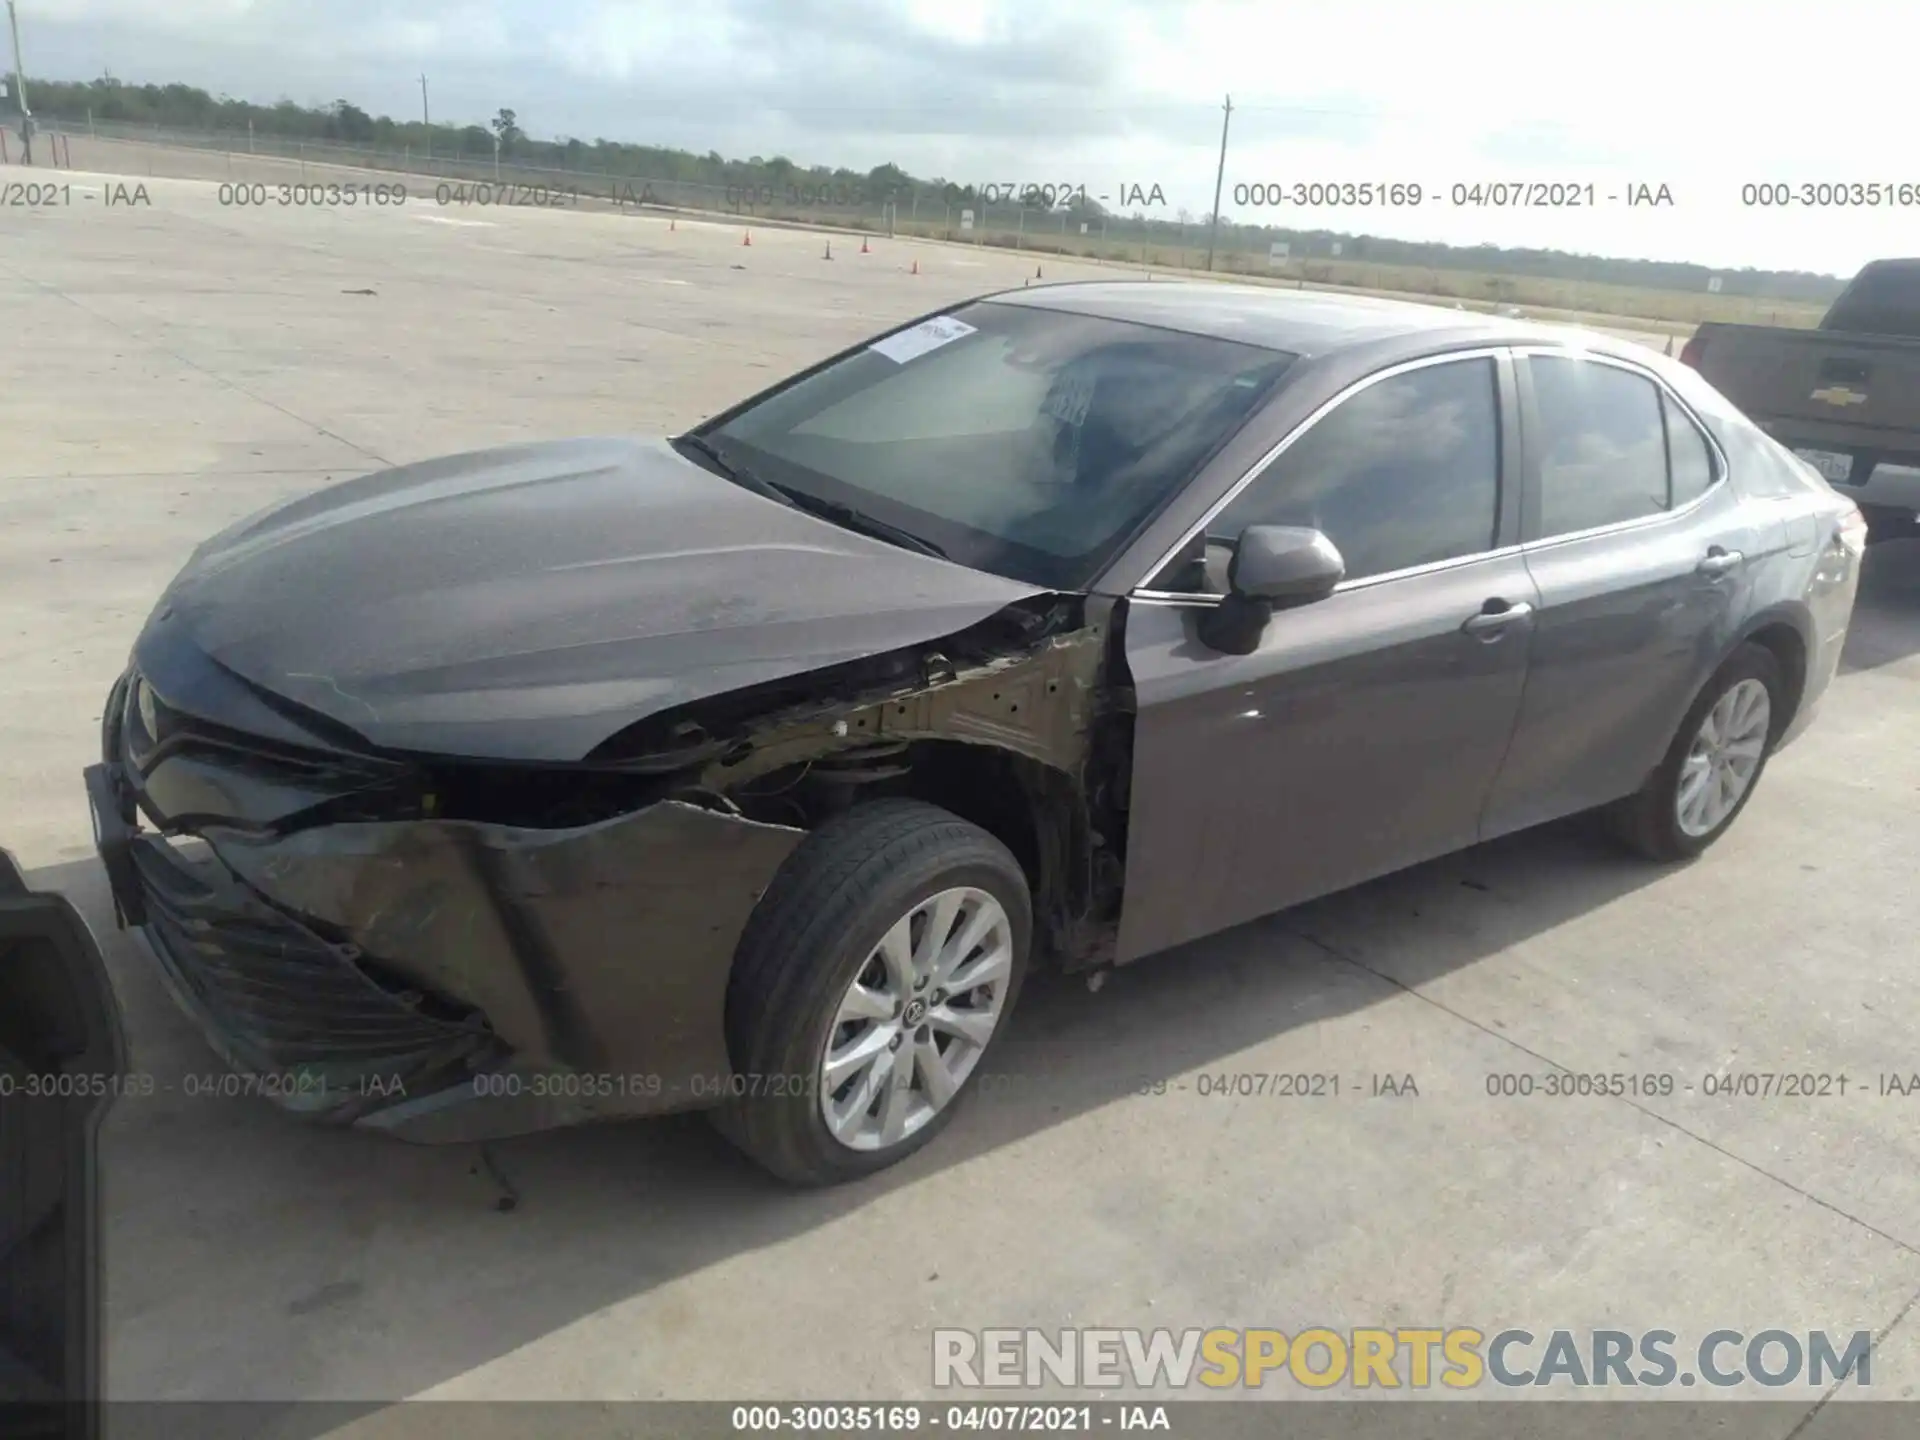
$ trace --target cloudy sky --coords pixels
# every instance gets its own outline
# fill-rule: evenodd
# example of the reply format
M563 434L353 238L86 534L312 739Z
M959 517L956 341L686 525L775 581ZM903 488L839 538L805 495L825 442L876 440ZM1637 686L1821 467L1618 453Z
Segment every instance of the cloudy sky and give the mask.
M27 73L189 83L252 100L351 101L378 114L417 115L424 71L436 120L480 122L509 105L532 135L618 139L867 168L884 161L957 180L1085 184L1090 195L1158 183L1174 209L1210 209L1224 94L1234 98L1223 209L1230 217L1444 240L1848 273L1872 256L1920 252L1920 209L1751 209L1740 202L1743 183L1772 181L1920 183L1912 110L1912 1L1467 0L1445 5L1394 0L660 0L18 0ZM1413 212L1264 211L1232 203L1235 184L1307 181L1415 181L1443 196ZM1592 182L1602 203L1591 211L1493 211L1446 204L1452 184L1512 180ZM1650 210L1604 200L1637 184L1669 187L1674 204Z

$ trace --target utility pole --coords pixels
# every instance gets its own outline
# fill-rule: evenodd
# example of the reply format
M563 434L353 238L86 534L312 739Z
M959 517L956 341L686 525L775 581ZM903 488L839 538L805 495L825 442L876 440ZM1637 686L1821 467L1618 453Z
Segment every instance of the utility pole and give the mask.
M21 116L23 163L32 165L31 143L33 126L24 82L17 16L14 0L7 0L13 53L15 85Z
M425 144L427 158L431 157L431 125L428 104L428 86L427 77L422 73L419 78L422 95L423 125L426 131Z
M1216 187L1211 218L1206 269L1209 273L1213 269L1220 210L1229 127L1232 107L1230 93L1225 98L1219 160L1216 178Z

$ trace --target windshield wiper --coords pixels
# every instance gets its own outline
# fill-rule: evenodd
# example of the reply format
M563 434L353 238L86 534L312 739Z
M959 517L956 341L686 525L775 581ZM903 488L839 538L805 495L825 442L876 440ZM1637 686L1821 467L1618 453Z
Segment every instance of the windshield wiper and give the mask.
M933 542L841 502L826 499L761 476L738 460L725 455L710 441L699 435L689 434L679 437L675 443L691 449L708 460L730 479L755 492L854 530L938 558L949 558L944 550Z
M841 502L826 499L774 482L764 482L777 490L793 505L844 527L938 558L948 559L947 552L930 540Z
M687 434L680 437L673 443L693 450L721 471L723 475L746 488L766 497L791 505L793 501L787 489L765 479L736 459L727 457L710 441L699 435Z

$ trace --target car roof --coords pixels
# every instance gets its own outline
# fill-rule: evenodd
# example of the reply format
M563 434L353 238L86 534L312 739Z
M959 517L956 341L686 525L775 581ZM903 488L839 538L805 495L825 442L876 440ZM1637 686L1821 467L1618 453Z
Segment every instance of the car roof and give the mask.
M1464 343L1585 344L1610 351L1615 345L1590 332L1433 305L1354 294L1203 281L1126 280L1059 283L985 295L982 300L1124 321L1260 346L1308 358L1398 339L1429 341L1437 349Z

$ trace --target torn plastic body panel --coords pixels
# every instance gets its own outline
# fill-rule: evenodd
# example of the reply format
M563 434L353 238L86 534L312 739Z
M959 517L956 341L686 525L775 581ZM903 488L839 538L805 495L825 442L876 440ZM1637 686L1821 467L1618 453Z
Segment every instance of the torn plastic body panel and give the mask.
M651 1114L718 1104L732 1079L723 1017L733 951L758 898L813 823L875 789L937 795L1010 837L1034 879L1042 942L1072 965L1097 955L1110 928L1095 921L1098 835L1089 810L1091 739L1101 716L1107 626L1087 620L1080 598L1016 605L947 639L679 708L622 732L578 765L530 767L379 754L302 756L175 717L129 679L110 697L101 764L88 771L101 849L124 921L143 925L174 996L236 1069L276 1079L268 1096L311 1116L428 1141L485 1138L609 1116Z

